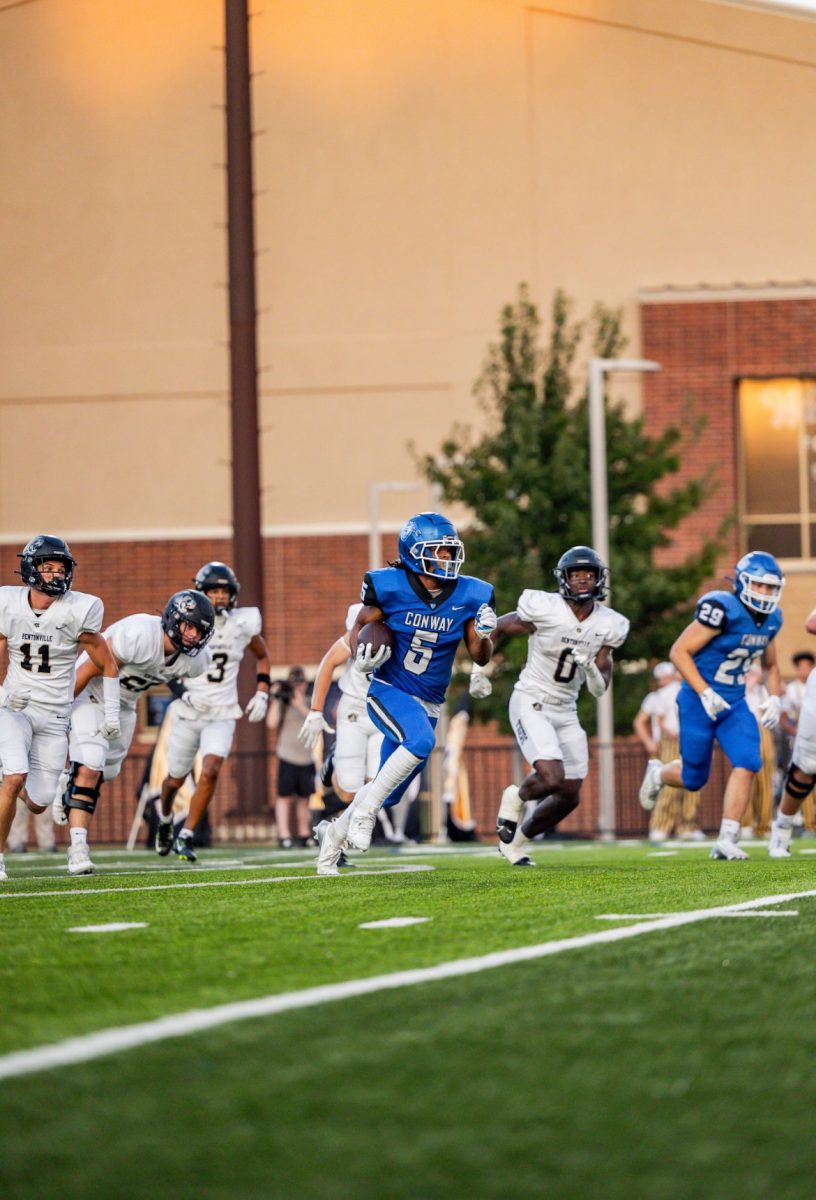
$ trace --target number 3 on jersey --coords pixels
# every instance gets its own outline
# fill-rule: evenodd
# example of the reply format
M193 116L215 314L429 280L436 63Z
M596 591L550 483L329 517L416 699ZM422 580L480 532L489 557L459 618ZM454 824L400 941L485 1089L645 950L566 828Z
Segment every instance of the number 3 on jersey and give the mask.
M427 670L433 655L434 647L439 637L438 631L422 630L416 630L403 660L403 667L412 674L421 675Z

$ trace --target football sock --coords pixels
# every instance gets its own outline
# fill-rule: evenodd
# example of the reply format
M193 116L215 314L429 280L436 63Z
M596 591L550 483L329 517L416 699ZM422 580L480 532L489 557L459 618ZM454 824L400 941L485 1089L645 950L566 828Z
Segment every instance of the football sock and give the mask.
M365 784L356 794L353 800L348 806L333 822L333 826L334 834L343 841L346 838L352 813L359 804L366 799L371 784Z
M83 828L70 828L70 838L72 846L81 845L87 845L87 829Z
M422 760L413 754L404 746L399 746L395 750L381 767L375 778L368 786L367 803L379 809L387 797L415 771L421 765ZM355 799L359 798L360 792Z
M787 829L791 829L794 827L795 815L786 814L779 810L774 821L774 825L780 830Z
M159 822L162 824L169 824L172 820L172 812L165 815L157 805L157 811Z
M181 831L179 836L184 837L194 837L194 831L186 826L184 826Z
M718 840L728 841L736 843L738 839L740 830L740 822L735 820L724 818L721 823Z

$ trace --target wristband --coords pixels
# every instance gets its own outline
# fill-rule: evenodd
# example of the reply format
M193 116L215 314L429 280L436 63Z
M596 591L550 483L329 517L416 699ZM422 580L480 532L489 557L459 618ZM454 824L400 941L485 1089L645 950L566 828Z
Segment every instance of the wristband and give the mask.
M103 701L106 721L118 723L120 714L120 686L118 677L102 676Z
M271 687L271 675L267 672L258 672L256 676L256 684L266 683L268 687Z

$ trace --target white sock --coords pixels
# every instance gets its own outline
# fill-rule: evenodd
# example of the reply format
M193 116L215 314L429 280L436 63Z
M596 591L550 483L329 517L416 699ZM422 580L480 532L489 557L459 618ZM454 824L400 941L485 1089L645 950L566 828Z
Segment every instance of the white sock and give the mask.
M790 830L794 827L795 817L796 813L792 815L786 814L779 810L774 821L776 828L780 830Z
M182 829L179 836L184 837L193 837L195 831L185 826Z
M157 808L158 819L161 824L167 824L172 822L172 810L169 814L165 815L160 808Z
M788 848L792 839L793 825L784 826L780 826L777 821L774 821L771 834L772 840L783 847Z
M718 836L718 840L729 841L736 844L738 840L740 829L740 822L732 819L727 819L723 818Z
M70 829L70 834L71 846L82 845L87 845L87 828L75 827Z
M423 760L412 754L405 746L399 746L381 767L374 779L368 786L367 805L372 805L379 809L387 797L414 772ZM359 800L360 792L355 799L355 804Z
M519 820L516 831L510 844L512 847L519 848L527 843L528 839L522 831L522 822Z
M353 800L348 806L332 823L334 835L341 840L345 841L348 831L350 820L353 812L359 804L367 797L370 786L370 784L364 784L362 788L356 793Z

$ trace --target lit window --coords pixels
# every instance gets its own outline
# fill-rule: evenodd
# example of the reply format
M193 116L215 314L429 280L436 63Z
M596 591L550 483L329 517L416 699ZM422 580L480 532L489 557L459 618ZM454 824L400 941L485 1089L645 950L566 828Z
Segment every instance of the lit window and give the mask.
M742 380L739 385L740 459L740 515L745 549L765 549L780 558L816 558L816 381L786 378Z

